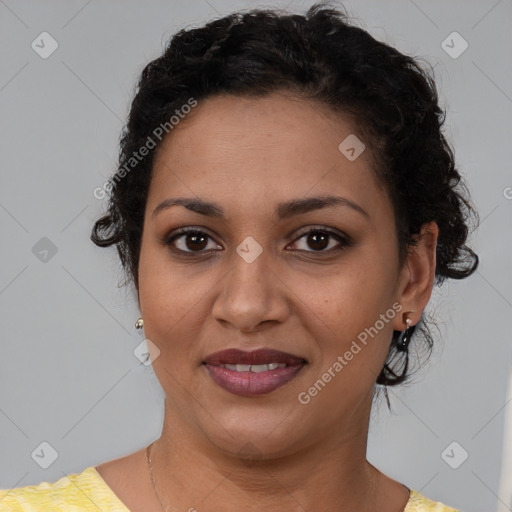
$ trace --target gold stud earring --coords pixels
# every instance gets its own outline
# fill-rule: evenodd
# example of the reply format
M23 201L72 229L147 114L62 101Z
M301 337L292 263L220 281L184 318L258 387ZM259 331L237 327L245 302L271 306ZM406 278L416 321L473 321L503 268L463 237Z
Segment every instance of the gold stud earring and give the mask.
M136 321L135 326L135 328L138 329L142 329L143 327L143 320L144 319L140 318Z

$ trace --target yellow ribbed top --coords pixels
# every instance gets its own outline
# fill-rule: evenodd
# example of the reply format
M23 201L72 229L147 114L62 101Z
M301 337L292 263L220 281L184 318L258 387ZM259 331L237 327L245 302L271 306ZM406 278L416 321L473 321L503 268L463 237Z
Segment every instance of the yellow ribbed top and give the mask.
M105 482L93 465L78 474L72 474L63 477L53 483L45 482L39 484L9 489L0 489L0 512L41 512L45 511L80 512L131 512ZM411 496L403 512L459 512L458 510L446 506L441 503L432 501L412 489Z

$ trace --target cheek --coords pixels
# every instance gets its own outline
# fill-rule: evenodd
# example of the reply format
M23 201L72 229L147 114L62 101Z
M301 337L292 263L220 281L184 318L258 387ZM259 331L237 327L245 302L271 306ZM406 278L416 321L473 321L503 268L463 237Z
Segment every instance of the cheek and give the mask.
M171 262L166 249L156 244L142 243L139 268L139 301L144 324L144 333L159 349L163 359L155 361L155 370L159 367L159 363L165 361L165 366L171 368L175 367L186 368L195 368L198 362L199 347L197 341L201 336L205 321L212 312L206 296L220 276L214 272L202 269L200 276L192 263L175 264Z
M341 324L348 326L358 325L364 328L370 321L374 322L379 315L387 310L393 299L397 275L395 271L393 255L384 251L372 250L368 247L355 252L334 269L326 273L318 273L309 275L300 279L300 284L294 287L304 300L314 311L317 316L329 323L337 326Z
M157 234L147 225L144 229L145 236L142 241L139 265L139 292L141 311L145 318L168 320L181 317L180 311L186 310L187 296L192 295L197 290L197 286L187 286L184 268L171 262L169 249L163 246L157 239Z
M396 313L392 306L395 300L393 292L397 276L395 264L393 248L389 246L389 251L378 250L379 244L375 244L374 249L369 246L346 258L336 270L319 278L318 274L302 278L294 290L305 306L302 321L305 328L315 336L320 350L323 369L327 369L336 361L338 356L347 353L350 363L344 371L345 376L354 375L363 369L378 374L387 355L392 332L392 321Z
M146 335L160 347L165 337L165 333L170 334L178 325L189 308L188 303L192 301L194 297L186 297L193 294L196 288L184 286L180 273L172 270L166 257L165 250L143 241L141 249L139 268L139 299L141 312L144 319Z

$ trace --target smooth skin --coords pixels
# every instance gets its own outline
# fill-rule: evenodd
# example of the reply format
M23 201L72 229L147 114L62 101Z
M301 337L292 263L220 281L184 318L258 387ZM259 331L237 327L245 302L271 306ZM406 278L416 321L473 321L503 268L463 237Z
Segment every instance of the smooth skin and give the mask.
M368 427L375 383L388 354L393 329L404 331L408 317L415 326L432 293L438 228L435 223L424 224L419 241L400 268L394 215L391 200L371 169L371 145L354 161L348 160L337 147L350 134L359 134L348 120L315 103L283 92L256 98L221 95L204 100L167 136L157 153L146 207L139 270L139 300L146 337L161 350L152 365L166 396L163 432L153 446L152 464L157 490L168 510L208 512L261 511L364 511L376 507L382 512L402 512L410 496L405 487L374 468L366 459ZM228 348L247 350L271 348L298 355L308 362L296 378L269 394L251 398L234 395L214 384L202 362L208 354ZM104 463L97 468L104 479L133 512L162 512L147 471L144 449L117 460ZM307 405L298 400L351 345L354 339L397 302L402 308ZM324 195L338 195L358 205L366 214L343 203L280 219L275 213L278 203ZM154 211L164 200L181 197L214 202L224 211L223 219L204 215L178 205ZM263 250L250 264L235 250L250 236ZM207 236L198 240L187 234L168 242L179 227L193 227ZM258 459L249 464L239 453L254 450ZM312 228L322 231L320 239L305 235ZM348 243L323 232L327 229L349 239Z

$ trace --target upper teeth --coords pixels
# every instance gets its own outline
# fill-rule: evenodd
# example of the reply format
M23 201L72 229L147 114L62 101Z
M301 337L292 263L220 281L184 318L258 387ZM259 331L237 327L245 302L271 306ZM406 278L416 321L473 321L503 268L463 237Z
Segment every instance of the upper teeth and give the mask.
M221 365L228 369L240 372L246 372L250 371L255 372L263 372L265 371L274 370L278 368L282 368L288 366L284 363L271 363L267 364L250 365L246 364L229 364Z

